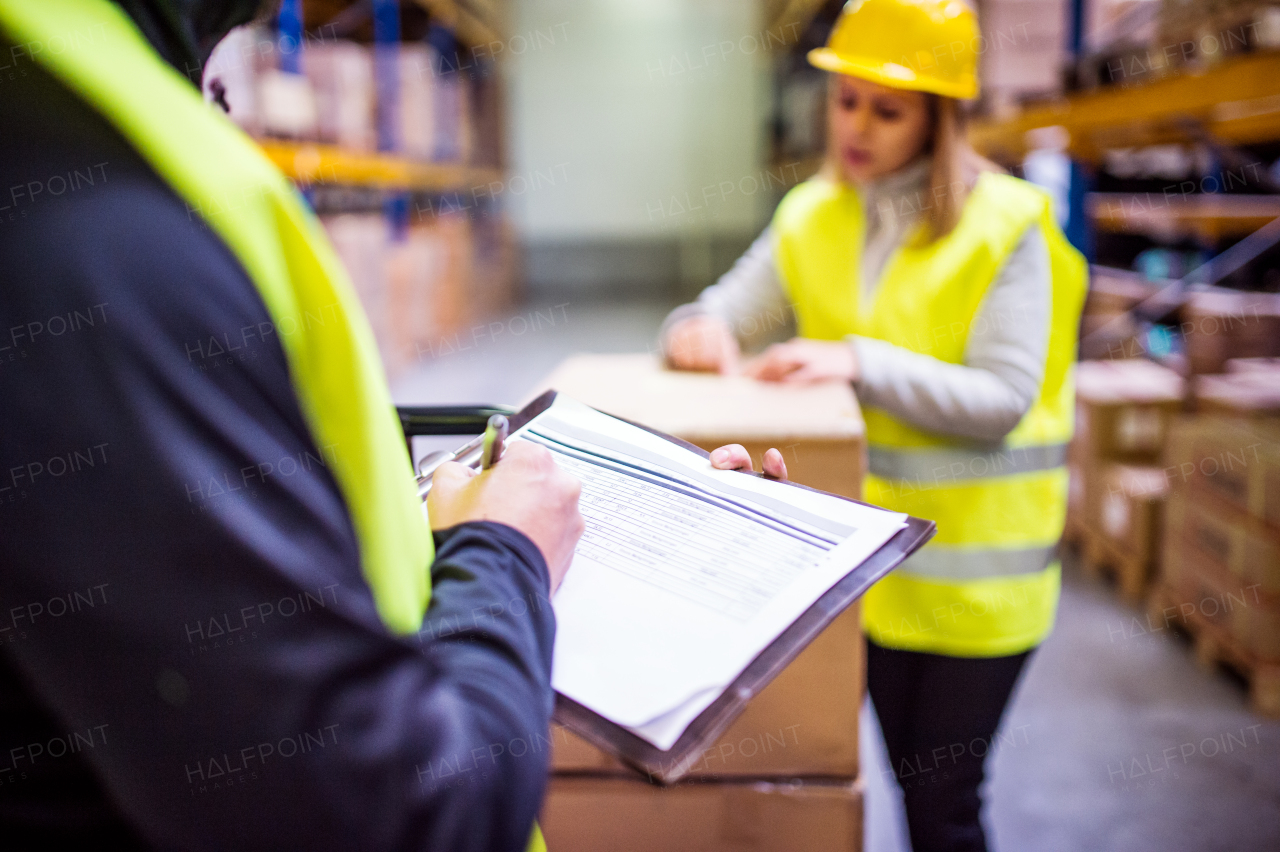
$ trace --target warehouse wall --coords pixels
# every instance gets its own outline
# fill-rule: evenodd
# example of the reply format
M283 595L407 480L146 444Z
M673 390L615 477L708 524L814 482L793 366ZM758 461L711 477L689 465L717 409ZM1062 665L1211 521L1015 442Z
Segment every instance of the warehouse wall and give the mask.
M762 37L759 4L742 0L647 0L641 3L618 0L518 0L505 69L508 78L513 190L507 197L525 249L528 282L533 291L595 289L614 294L700 284L724 268L768 218L770 203L763 176L769 95L769 61L780 40Z

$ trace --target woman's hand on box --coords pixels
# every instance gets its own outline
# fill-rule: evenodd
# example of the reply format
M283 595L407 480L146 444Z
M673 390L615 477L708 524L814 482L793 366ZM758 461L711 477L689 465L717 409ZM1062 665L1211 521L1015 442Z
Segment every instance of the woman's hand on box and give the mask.
M711 316L693 316L675 323L667 332L664 343L668 363L673 369L731 374L737 372L740 359L740 347L728 324L722 320Z
M823 341L796 337L785 343L772 345L744 366L743 374L759 380L802 384L831 380L857 381L859 374L859 366L855 347L848 341Z

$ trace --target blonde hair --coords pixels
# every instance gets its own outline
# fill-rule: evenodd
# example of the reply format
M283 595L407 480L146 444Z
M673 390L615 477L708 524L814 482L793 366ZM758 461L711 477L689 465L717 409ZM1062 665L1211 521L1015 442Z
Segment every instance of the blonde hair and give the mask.
M924 230L922 237L929 243L951 233L959 222L969 194L982 172L1005 173L1002 168L975 152L967 142L965 119L959 100L926 93L931 124L929 138L923 150L932 156L929 180L929 201L923 212ZM839 182L845 181L838 151L832 137L834 122L828 121L828 144L821 175ZM835 75L832 75L832 95L828 103L828 110L835 108Z

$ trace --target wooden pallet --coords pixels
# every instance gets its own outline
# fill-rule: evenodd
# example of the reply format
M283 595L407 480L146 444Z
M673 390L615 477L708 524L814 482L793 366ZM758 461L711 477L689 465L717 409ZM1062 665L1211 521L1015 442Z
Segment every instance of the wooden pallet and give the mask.
M1212 670L1220 664L1236 671L1246 679L1249 685L1249 698L1252 709L1260 715L1280 719L1280 662L1261 660L1251 654L1227 631L1212 623L1196 609L1188 613L1180 606L1188 596L1178 593L1163 582L1157 582L1153 588L1148 600L1148 618L1151 623L1169 623L1184 630L1191 638L1197 662L1205 670Z
M1137 556L1117 546L1108 538L1095 530L1081 526L1077 532L1080 549L1082 567L1087 575L1098 578L1113 578L1123 599L1132 604L1140 604L1146 597L1148 586L1155 573L1152 557Z

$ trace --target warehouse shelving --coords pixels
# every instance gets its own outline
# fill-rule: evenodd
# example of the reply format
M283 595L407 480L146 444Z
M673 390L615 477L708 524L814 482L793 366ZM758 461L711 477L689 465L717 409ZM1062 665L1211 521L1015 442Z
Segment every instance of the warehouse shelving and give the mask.
M1027 107L1008 117L976 119L970 130L971 141L980 152L1002 163L1019 162L1031 147L1027 133L1043 128L1062 127L1067 131L1069 153L1078 160L1099 163L1104 149L1192 141L1205 131L1218 141L1236 144L1250 144L1280 139L1280 52L1273 51L1233 57L1205 69L1187 68L1146 84L1112 87L1071 95L1058 101Z
M278 48L242 85L257 86L270 75L279 106L279 82L290 75L288 85L314 92L315 127L272 120L246 110L243 122L267 157L301 188L327 231L365 309L389 377L393 378L424 358L438 357L455 331L507 310L516 296L517 252L500 197L505 186L502 117L502 78L496 64L508 35L507 0L283 0L274 31L262 34L267 44L300 45L301 49ZM246 55L269 56L257 43ZM334 106L349 97L345 113ZM267 102L244 96L238 103ZM232 72L243 72L243 66L231 63Z
M470 47L489 45L503 41L507 30L506 13L502 5L494 0L413 0L418 5L427 10L431 15L452 28L461 42Z
M425 162L388 154L354 151L330 145L262 139L258 141L265 154L291 179L304 184L318 183L368 187L380 189L425 192L449 192L487 185L503 179L501 170L496 168L474 167L451 163Z
M1095 227L1106 232L1143 234L1157 238L1173 241L1186 237L1193 237L1203 242L1214 242L1226 238L1239 238L1247 235L1280 216L1280 196L1203 194L1170 196L1158 193L1091 193L1087 200L1087 206Z
M506 0L399 0L405 5L414 5L424 10L434 20L452 29L458 40L468 47L476 47L503 40L509 30ZM349 0L303 0L308 31L322 32L325 26L345 16L349 25L356 21L366 20L372 12L372 4L365 3L363 9L355 9L359 5Z

